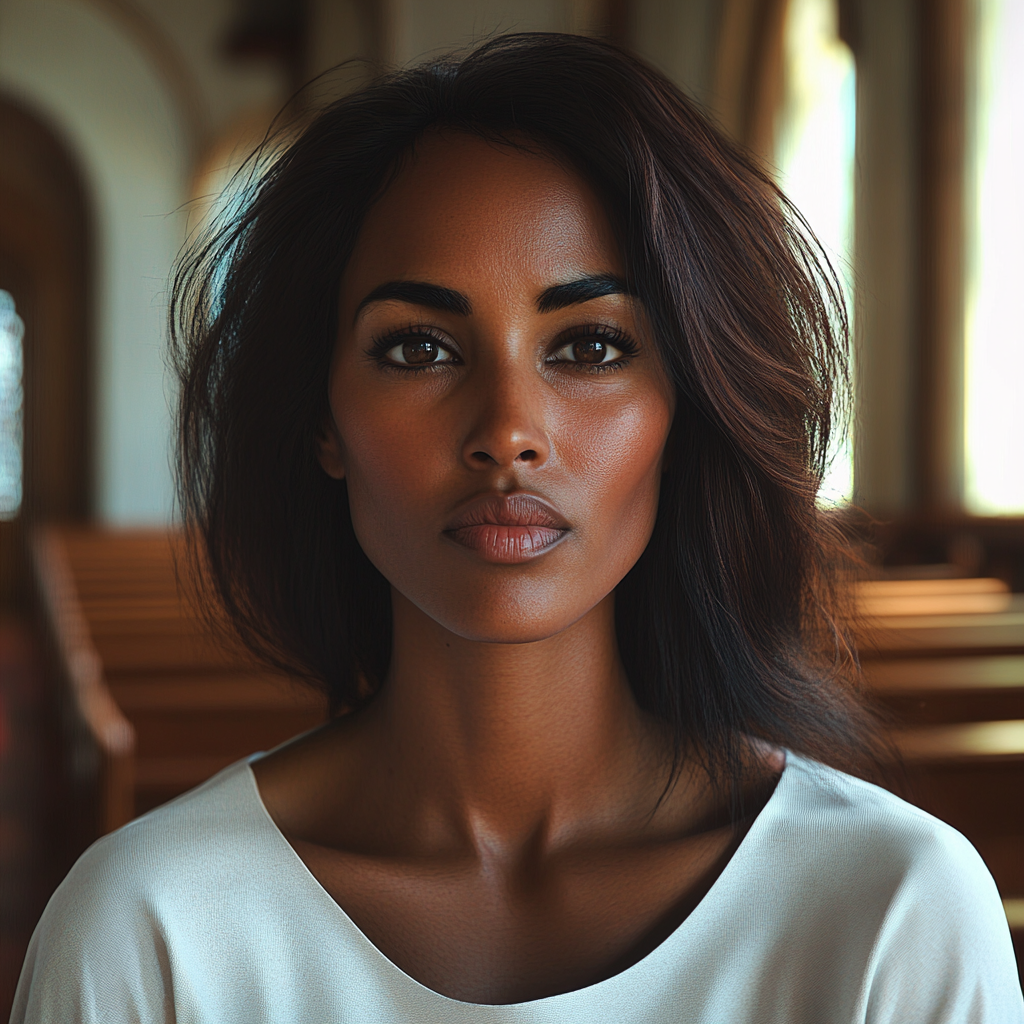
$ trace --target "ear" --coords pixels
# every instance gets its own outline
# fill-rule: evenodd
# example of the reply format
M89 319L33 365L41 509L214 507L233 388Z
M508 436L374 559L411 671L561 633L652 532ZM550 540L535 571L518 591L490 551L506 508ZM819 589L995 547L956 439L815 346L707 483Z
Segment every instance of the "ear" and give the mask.
M316 441L318 460L326 473L331 477L337 480L345 478L345 470L342 455L342 445L336 429L333 423L326 423L321 425Z

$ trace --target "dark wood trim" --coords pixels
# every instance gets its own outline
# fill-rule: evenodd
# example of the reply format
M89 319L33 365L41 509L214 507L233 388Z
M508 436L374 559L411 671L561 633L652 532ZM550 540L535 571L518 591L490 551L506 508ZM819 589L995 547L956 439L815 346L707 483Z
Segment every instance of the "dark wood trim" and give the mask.
M633 5L632 0L605 0L605 8L604 23L601 35L609 41L623 47L630 47L633 42Z
M840 40L848 46L856 58L862 49L863 35L862 13L859 0L838 0L838 33Z
M309 13L307 4L299 0L243 0L236 7L236 13L221 41L221 51L225 57L244 62L276 62L284 72L293 103L305 83L309 49Z

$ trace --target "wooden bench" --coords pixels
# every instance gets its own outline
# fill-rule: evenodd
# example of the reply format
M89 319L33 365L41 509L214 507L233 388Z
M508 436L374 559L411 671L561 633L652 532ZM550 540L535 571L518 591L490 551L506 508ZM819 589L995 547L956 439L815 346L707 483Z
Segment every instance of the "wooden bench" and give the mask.
M953 825L974 843L991 870L1005 899L1024 898L1024 598L1009 594L999 581L962 581L917 581L890 589L874 584L867 587L871 614L864 623L860 645L866 685L872 698L889 714L895 745L903 756L903 777L896 788L910 800ZM932 613L921 611L931 601Z
M974 843L990 869L1004 898L1024 898L1024 719L1015 720L920 726L895 731L894 738L904 760L906 779L900 789L909 800L955 827Z
M906 657L864 660L865 680L872 697L904 725L935 725L1024 718L1024 654Z
M227 765L255 751L268 749L325 720L324 700L309 688L273 674L213 634L179 596L174 564L181 538L169 532L47 528L35 534L32 549L36 581L60 689L63 727L68 737L68 776L82 820L75 826L83 841L120 826L133 817L198 784Z
M865 620L861 627L860 648L864 660L983 655L1024 654L1024 595L1007 595L999 611L876 616Z

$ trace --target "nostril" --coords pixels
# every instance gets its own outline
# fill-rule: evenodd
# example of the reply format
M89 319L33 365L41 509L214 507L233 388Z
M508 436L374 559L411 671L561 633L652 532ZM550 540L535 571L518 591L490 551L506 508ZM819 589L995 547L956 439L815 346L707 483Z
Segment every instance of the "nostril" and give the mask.
M476 461L485 463L491 461L491 458L487 452L480 450L472 453L472 459Z
M530 449L521 452L518 457L518 460L526 462L537 460L537 451Z

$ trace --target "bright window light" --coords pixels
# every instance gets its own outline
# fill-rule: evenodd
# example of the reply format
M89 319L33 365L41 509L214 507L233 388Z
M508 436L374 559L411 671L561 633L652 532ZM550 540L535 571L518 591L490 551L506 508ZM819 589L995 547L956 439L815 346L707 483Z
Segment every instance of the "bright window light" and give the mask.
M0 289L0 520L12 520L19 514L22 501L23 413L23 396L22 381L24 324L16 312L13 297L7 292Z
M838 0L789 0L784 35L785 94L776 129L775 160L779 185L806 219L840 276L848 310L852 311L853 288L852 257L853 250L856 105L856 69L852 51L838 36ZM823 504L849 503L853 493L853 444L852 431L835 439L830 455L830 466L818 494Z
M1024 4L1019 0L979 0L978 72L974 162L968 206L975 216L966 296L965 361L965 504L972 513L993 515L1024 514L1024 323L1018 298L1024 273L1024 191L1020 182L1024 163Z

